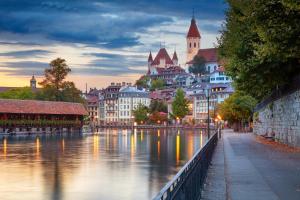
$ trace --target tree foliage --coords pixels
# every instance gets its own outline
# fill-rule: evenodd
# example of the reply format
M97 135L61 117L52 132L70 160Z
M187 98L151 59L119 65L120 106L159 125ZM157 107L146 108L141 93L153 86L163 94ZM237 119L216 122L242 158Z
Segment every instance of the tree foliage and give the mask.
M149 78L150 77L144 76L142 77L136 81L135 85L138 87L143 88L148 88L149 87L148 84Z
M135 120L136 121L139 123L147 121L148 117L149 110L147 106L140 104L139 104L135 110L133 112Z
M167 121L168 120L167 113L163 112L160 112L156 111L152 113L149 117L150 121L154 123L162 123Z
M172 103L172 113L173 117L181 119L185 117L188 113L189 112L188 101L185 97L184 92L180 87L179 89L177 89L175 97L173 102Z
M229 8L226 15L226 23L219 42L219 55L225 62L226 71L234 80L236 89L243 91L260 100L267 95L278 85L285 84L295 75L300 74L300 25L299 21L300 17L300 5L299 1L285 0L246 0L242 1L238 0L228 0Z
M30 87L23 87L21 88L17 88L11 89L7 91L0 93L0 98L7 99L17 99L26 100L35 99L36 95L35 94Z
M84 101L82 97L81 96L81 91L76 88L74 83L69 81L65 81L65 79L71 70L66 63L65 59L58 58L52 61L51 61L48 69L45 69L45 78L42 82L38 83L43 87L41 91L37 94L37 98L41 100L57 101L78 102L83 103Z
M223 119L229 121L230 123L239 122L243 120L249 120L252 115L253 110L257 102L254 98L241 92L235 92L222 103L218 105L218 113L222 118Z
M151 84L151 88L149 88L153 91L156 89L162 89L165 85L165 83L163 79L157 78L159 79L156 79L152 80Z
M205 65L205 61L206 62L204 58L200 56L198 56L196 55L193 60L193 65L188 68L189 72L194 74L197 75L199 74L202 75L207 73Z
M150 111L150 113L153 113L157 111L158 112L162 112L167 113L168 111L167 105L162 101L156 100L152 100L149 107Z

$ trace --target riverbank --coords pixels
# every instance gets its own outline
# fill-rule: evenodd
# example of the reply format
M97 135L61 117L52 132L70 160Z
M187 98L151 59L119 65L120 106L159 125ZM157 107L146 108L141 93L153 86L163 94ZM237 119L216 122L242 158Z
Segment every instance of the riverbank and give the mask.
M231 130L224 130L216 151L213 157L212 164L208 172L208 177L206 181L206 185L203 191L203 199L216 199L245 200L283 199L298 200L300 195L300 152L296 151L286 151L286 149L263 142L252 133L235 133ZM224 162L224 166L219 164ZM221 147L223 144L223 150Z

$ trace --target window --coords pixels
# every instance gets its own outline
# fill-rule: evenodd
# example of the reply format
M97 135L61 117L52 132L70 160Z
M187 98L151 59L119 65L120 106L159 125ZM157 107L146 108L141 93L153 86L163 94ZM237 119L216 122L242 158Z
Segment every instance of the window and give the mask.
M210 71L210 66L208 66L207 69L207 71Z
M194 44L194 48L196 48L196 41Z
M192 45L192 44L190 43L189 45L191 49Z

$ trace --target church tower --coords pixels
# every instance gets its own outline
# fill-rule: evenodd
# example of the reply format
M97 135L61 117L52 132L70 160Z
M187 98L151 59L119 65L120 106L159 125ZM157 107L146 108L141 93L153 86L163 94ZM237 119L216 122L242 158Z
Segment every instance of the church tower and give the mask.
M194 17L193 15L191 22L189 29L189 30L186 37L187 45L187 62L193 60L194 56L196 56L200 48L200 41L201 37Z
M30 81L30 87L33 89L37 88L36 87L36 80L34 76L35 75L33 75Z

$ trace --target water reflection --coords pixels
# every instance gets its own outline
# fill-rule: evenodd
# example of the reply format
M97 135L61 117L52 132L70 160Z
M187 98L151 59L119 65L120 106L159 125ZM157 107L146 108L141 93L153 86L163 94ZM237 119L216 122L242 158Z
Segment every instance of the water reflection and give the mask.
M1 148L3 153L0 160L0 187L1 199L123 199L150 199L166 184L205 141L202 133L189 131L143 130L102 130L96 135L89 136L71 135L61 135L6 137L2 138Z

